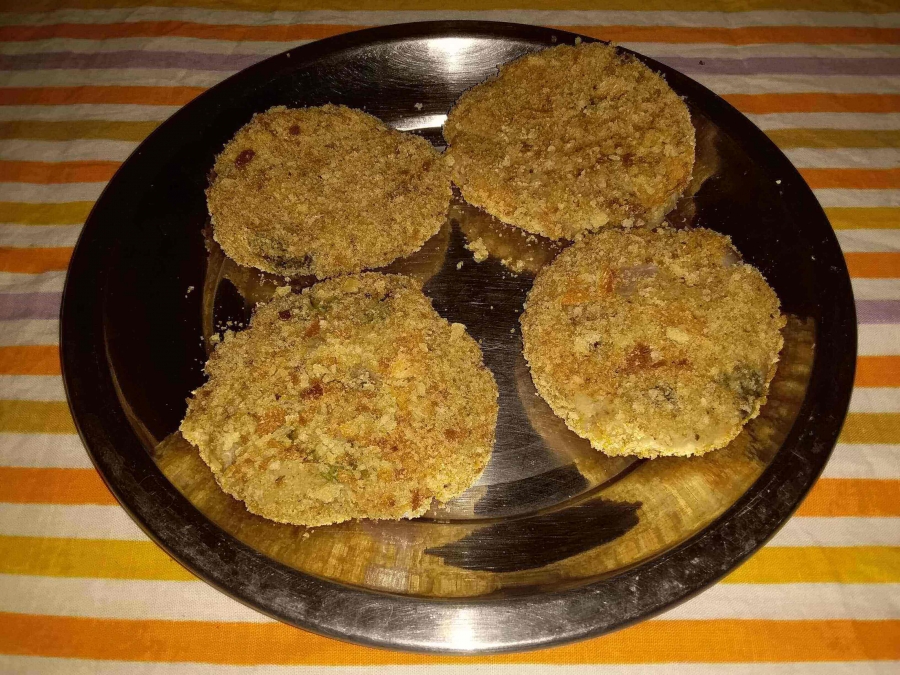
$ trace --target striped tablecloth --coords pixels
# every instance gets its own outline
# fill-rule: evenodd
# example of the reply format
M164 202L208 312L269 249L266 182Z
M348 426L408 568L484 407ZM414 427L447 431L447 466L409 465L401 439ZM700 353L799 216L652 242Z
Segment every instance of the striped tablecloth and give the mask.
M747 673L900 673L900 288L900 4L895 0L546 0L358 0L160 0L150 7L136 0L3 0L0 22L0 673L357 673L361 666L436 675L468 672ZM149 542L107 492L74 433L60 380L57 343L57 313L67 261L89 208L121 161L160 121L225 76L291 46L363 26L440 18L494 19L558 26L621 43L680 69L722 95L764 129L798 166L825 208L846 254L859 310L860 355L851 412L832 460L800 511L772 542L722 583L655 620L591 641L533 653L468 659L412 655L347 645L274 623L195 579Z

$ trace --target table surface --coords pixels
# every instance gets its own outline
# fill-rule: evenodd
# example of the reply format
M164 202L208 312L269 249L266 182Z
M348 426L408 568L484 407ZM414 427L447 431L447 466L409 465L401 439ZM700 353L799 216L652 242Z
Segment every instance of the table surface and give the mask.
M151 6L140 0L0 0L0 673L358 673L358 666L437 675L467 672L745 673L764 667L774 673L895 673L900 666L900 282L900 2L875 0L598 0L427 0L419 3L397 0L159 0ZM220 594L182 569L144 536L106 490L74 432L59 373L57 313L68 259L90 207L119 164L154 127L206 88L259 60L293 46L363 26L436 19L489 19L557 26L625 45L675 67L722 95L766 131L800 170L825 208L847 258L858 306L860 353L851 410L833 458L803 506L771 543L714 588L652 621L591 641L537 652L469 658L414 655L353 646L278 624Z

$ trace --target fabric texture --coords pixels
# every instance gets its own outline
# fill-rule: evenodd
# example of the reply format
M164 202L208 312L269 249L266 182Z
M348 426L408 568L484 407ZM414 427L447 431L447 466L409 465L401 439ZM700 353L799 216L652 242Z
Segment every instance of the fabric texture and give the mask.
M427 0L423 2L312 0L6 0L0 3L0 673L398 673L446 675L461 673L750 673L764 668L771 673L877 674L900 672L900 4L895 0L596 0ZM561 27L622 44L675 67L725 97L767 133L798 167L828 213L853 277L859 320L859 361L850 413L831 462L800 509L773 541L723 581L692 600L652 620L601 638L539 652L467 658L416 655L354 646L281 625L230 599L193 577L145 537L107 491L77 438L65 401L58 358L58 309L68 259L90 207L121 162L154 127L209 86L269 55L299 44L365 26L424 20L465 18L513 21Z

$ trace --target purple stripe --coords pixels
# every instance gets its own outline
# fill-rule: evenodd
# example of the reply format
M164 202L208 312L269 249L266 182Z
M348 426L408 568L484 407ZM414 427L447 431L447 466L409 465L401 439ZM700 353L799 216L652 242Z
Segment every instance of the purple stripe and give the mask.
M0 294L0 320L41 319L56 319L59 314L61 299L61 293L20 293Z
M859 324L883 324L900 323L900 301L896 300L856 300L857 318Z
M757 57L741 59L710 59L675 57L663 57L658 60L675 69L688 74L733 75L774 74L809 75L895 75L900 73L900 58L829 58L807 57Z
M0 70L153 68L160 69L176 68L201 70L235 72L262 60L266 55L228 54L164 51L142 51L134 50L96 53L56 52L15 55L0 55ZM771 74L820 75L900 75L900 58L829 58L807 57L754 57L742 59L711 59L676 57L663 57L658 60L680 71L691 74L734 75Z
M105 69L128 68L167 69L170 68L235 72L254 64L266 57L262 55L227 54L157 51L119 51L99 53L56 52L15 55L0 55L0 70L69 69Z

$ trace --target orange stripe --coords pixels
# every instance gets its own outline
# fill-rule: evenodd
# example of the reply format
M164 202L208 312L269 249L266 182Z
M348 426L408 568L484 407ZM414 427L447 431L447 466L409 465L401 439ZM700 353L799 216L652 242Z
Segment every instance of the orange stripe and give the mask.
M120 162L106 161L37 162L33 161L0 161L0 182L16 182L48 184L53 183L106 182L111 178L120 165Z
M850 275L857 278L883 278L900 277L900 252L881 252L879 253L845 253L844 255Z
M102 182L109 181L121 163L112 161L33 162L29 161L0 161L0 182L19 182L48 184L53 183ZM900 189L900 169L866 169L808 168L801 169L801 173L811 188L888 189Z
M608 636L534 652L466 657L418 654L356 646L296 629L279 623L235 623L105 619L1 613L0 618L0 653L48 657L165 662L200 662L222 664L358 665L362 666L494 663L590 664L695 662L699 663L892 660L900 658L900 621L809 620L805 621L722 620L664 620L645 622Z
M887 113L900 111L900 94L843 94L821 93L788 93L774 94L733 94L722 97L744 113L759 114L795 112L854 112Z
M109 104L184 105L205 90L199 87L98 86L74 87L0 87L0 105L25 105ZM900 95L890 94L857 94L800 93L796 94L734 94L723 97L744 112L756 114L786 112L900 112Z
M94 469L24 468L0 468L0 502L63 504L115 504L116 502ZM797 512L801 516L850 517L877 517L900 516L900 480L848 479L819 479Z
M0 247L0 271L18 273L41 273L49 271L58 271L67 269L73 249L68 247L54 248L24 248Z
M857 360L854 387L900 387L900 356L860 356Z
M796 513L799 516L850 517L881 517L900 516L900 480L850 479L827 479L823 478L816 483Z
M735 45L774 43L841 44L892 44L900 42L900 30L888 28L866 28L783 26L746 27L738 28L698 27L640 26L568 26L561 29L615 42L706 43L715 43Z
M61 373L58 347L54 345L41 346L33 345L29 346L16 346L0 347L0 374L7 375L57 375Z
M98 473L93 469L0 467L0 502L15 503L36 503L74 505L96 504L101 505L113 505L118 503L106 487Z
M184 105L204 91L201 87L99 86L61 87L0 87L0 105L59 105L82 104L132 104L155 105Z
M128 37L151 37L166 36L239 41L282 41L315 40L362 28L366 26L311 24L256 26L234 25L215 25L178 21L146 21L130 23L93 24L61 24L34 26L0 26L0 41L23 41L56 38L90 39L95 40ZM777 26L732 28L648 26L561 26L557 28L607 40L625 42L701 43L705 42L738 45L764 43L856 44L892 44L900 42L900 30L892 28Z
M895 169L808 168L799 170L811 188L838 188L861 189L893 189L900 188L900 169Z

